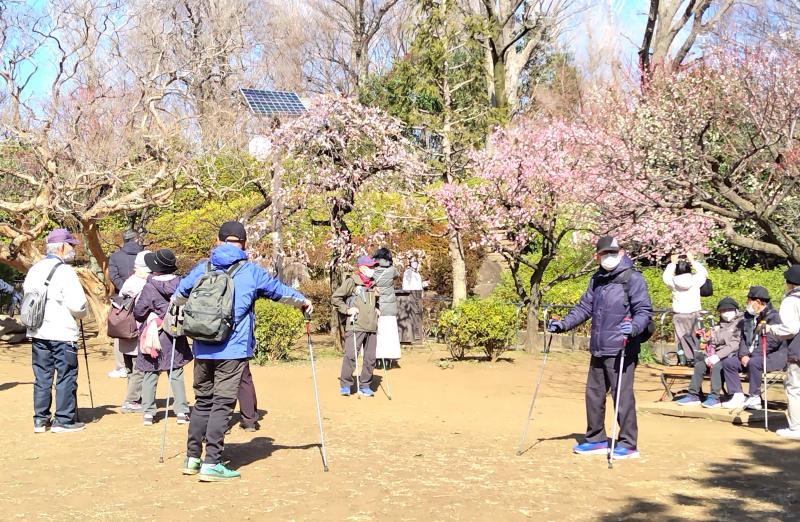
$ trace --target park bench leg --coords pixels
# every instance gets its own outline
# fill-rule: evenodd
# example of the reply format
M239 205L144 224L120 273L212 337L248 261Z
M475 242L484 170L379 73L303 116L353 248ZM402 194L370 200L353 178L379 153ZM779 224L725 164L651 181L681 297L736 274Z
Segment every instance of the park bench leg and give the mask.
M663 400L672 401L673 399L673 395L670 389L672 383L675 383L673 378L670 383L668 383L664 374L662 373L660 376L661 383L664 389L664 391L661 396L660 401L665 401Z

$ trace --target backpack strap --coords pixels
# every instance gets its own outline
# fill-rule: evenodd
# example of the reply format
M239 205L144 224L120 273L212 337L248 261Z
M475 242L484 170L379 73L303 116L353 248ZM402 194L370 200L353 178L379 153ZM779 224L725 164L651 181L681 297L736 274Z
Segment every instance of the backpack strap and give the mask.
M630 306L629 285L631 274L631 272L635 269L632 267L625 270L621 276L620 284L623 286L624 294L624 300L625 306L628 310L629 313L631 313Z
M46 279L44 284L45 288L45 292L47 292L47 287L49 287L50 282L56 271L62 264L65 264L63 262L59 261L53 267L50 271Z

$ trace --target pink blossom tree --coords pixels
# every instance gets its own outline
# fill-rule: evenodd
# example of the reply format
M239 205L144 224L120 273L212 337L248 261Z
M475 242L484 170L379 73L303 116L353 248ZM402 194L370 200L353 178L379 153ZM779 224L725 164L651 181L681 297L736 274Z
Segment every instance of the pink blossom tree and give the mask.
M437 193L444 205L452 227L475 234L483 246L501 253L509 263L518 295L528 307L528 332L537 330L537 316L543 294L558 283L595 270L593 259L586 258L567 273L553 274L546 278L548 268L568 241L586 242L603 233L612 233L635 245L640 255L656 255L673 248L700 247L697 235L681 233L691 228L702 228L707 221L689 214L675 215L669 212L652 213L639 211L641 204L642 187L630 187L631 180L615 179L615 172L624 158L620 158L617 139L588 125L558 121L522 119L509 128L496 131L492 138L492 148L474 155L475 182L470 184L446 184ZM525 282L520 276L523 265L533 271ZM528 346L532 347L534 336L528 335Z

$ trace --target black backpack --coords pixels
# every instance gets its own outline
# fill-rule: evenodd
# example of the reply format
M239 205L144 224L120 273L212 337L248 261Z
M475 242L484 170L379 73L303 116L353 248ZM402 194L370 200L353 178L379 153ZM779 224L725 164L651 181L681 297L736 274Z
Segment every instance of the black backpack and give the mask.
M705 282L700 288L700 297L709 297L713 295L713 284L710 278L707 277Z
M631 273L636 270L633 268L628 268L623 274L620 283L622 284L624 291L626 308L630 308L629 289L629 284ZM638 339L642 343L647 341L652 337L656 330L656 327L651 316L645 329L639 334Z

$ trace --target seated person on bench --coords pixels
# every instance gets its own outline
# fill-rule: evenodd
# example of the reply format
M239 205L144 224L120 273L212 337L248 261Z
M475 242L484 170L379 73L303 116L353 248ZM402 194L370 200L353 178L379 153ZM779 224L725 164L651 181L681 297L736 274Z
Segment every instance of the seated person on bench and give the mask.
M761 330L759 326L762 322L771 325L781 323L779 312L772 307L767 289L760 286L752 286L749 291L747 301L747 310L741 323L742 330L738 357L730 357L723 362L723 376L728 392L734 394L730 400L721 405L725 408L737 408L758 409L762 408L760 394L764 365L761 342ZM787 362L787 343L773 334L766 333L766 349L767 355L766 372L785 370ZM743 393L738 372L748 372L749 398Z
M730 297L724 297L717 305L720 321L712 330L701 331L703 345L710 354L702 349L695 350L694 373L688 390L688 394L677 401L680 406L701 405L702 382L707 370L711 375L711 391L701 406L708 408L720 408L720 394L722 383L722 361L729 357L737 358L736 354L739 348L743 315L739 310L739 305Z

